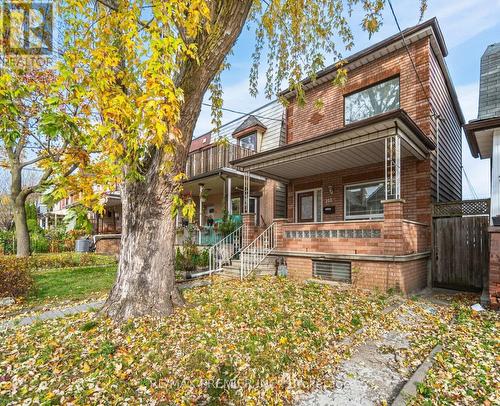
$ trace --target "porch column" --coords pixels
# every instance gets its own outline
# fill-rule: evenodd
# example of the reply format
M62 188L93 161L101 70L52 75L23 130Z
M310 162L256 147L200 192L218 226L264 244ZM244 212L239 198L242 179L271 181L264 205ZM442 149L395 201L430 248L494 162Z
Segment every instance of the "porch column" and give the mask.
M284 238L283 240L283 235L284 229L283 231L283 226L288 223L288 219L286 218L277 218L272 220L275 225L276 229L275 228L276 232L275 238L276 238L275 244L276 248L282 248L284 244L283 245Z
M201 245L202 241L202 229L203 211L203 205L202 196L204 189L204 184L199 183L199 221L198 244Z
M243 231L243 247L245 247L251 243L257 236L257 228L255 224L255 213L247 213L242 213Z
M244 181L243 202L243 213L247 213L249 212L250 200L250 172L245 170L244 175Z
M232 181L231 177L228 177L227 180L227 211L228 215L232 215L232 198L231 193L232 185Z
M400 138L398 135L394 135L385 139L385 200L401 199L401 181L400 177L401 167L401 153Z
M391 200L386 200L382 201L384 209L383 233L384 245L384 253L387 255L405 255L403 220L403 210L405 201L402 199L393 199Z

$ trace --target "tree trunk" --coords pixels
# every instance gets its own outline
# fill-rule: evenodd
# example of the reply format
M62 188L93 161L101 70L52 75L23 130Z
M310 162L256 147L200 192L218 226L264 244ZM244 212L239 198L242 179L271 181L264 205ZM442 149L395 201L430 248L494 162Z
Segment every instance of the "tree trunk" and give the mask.
M26 199L24 199L19 196L14 203L14 218L16 238L16 253L17 257L25 257L29 256L31 252L30 247L30 241L28 228L26 215L25 202Z
M28 189L24 190L22 188L22 168L17 161L15 164L11 166L11 179L10 202L13 210L16 238L16 251L17 257L26 257L30 255L30 242L26 214L26 207L25 209L26 200L29 194Z
M159 174L152 170L145 181L125 183L121 190L122 200L122 227L121 250L117 280L101 312L119 322L133 317L148 316L164 316L172 313L175 306L180 306L184 304L183 298L175 285L175 274L174 270L175 252L174 248L175 236L175 222L171 214L171 203L166 197L172 193L172 185L161 179Z
M204 31L197 39L200 61L187 60L176 79L177 86L183 89L184 99L177 127L183 137L175 146L175 152L168 156L163 149L151 151L151 159L143 164L145 171L144 178L139 181L127 181L122 187L122 228L121 251L117 280L101 312L117 321L143 316L165 316L171 314L174 307L184 305L184 300L175 285L174 261L175 221L171 214L172 198L178 191L178 185L173 181L174 175L184 172L194 127L199 116L203 97L210 83L218 72L224 59L239 35L248 15L253 0L225 1L210 1L213 27L211 33ZM171 164L171 171L165 175L161 169L167 162Z

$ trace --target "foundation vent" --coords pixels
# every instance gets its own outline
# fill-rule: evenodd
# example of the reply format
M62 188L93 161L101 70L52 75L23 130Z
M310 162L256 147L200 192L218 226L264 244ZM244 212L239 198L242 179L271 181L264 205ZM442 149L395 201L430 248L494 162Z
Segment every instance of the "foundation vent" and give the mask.
M351 282L351 262L325 261L313 261L313 276L320 279L325 280L344 282Z

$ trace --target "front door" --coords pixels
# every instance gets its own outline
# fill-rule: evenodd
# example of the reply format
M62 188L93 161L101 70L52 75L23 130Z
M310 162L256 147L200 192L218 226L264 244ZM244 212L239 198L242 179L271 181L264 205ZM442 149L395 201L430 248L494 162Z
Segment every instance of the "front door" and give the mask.
M250 197L249 202L249 212L251 213L255 213L255 224L257 225L259 224L258 211L258 199L255 197Z
M298 222L314 222L314 190L309 192L297 193L297 204L298 214L297 218Z

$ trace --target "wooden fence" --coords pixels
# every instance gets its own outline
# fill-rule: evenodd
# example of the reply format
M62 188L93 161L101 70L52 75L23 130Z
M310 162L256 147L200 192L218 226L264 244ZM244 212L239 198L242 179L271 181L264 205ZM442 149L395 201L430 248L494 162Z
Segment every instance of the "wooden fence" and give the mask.
M437 204L433 208L432 252L433 286L446 288L477 291L481 290L488 271L489 261L489 235L488 231L489 221L489 200L472 200Z

